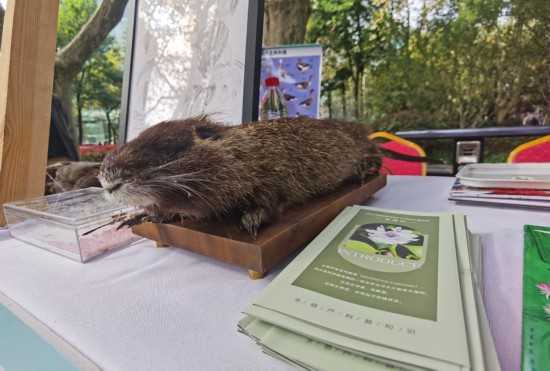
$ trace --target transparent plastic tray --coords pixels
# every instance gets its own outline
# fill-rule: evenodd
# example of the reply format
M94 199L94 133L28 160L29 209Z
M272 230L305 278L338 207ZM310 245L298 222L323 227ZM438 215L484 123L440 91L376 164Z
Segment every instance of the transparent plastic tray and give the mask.
M456 176L463 185L472 187L489 188L504 188L527 189L550 189L550 163L498 163L494 164L486 163L472 164L466 165L460 169Z
M4 211L12 237L81 262L85 262L91 258L141 239L128 228L117 229L121 221L138 212L137 208L129 206L118 206L106 199L102 188L93 187L3 204Z

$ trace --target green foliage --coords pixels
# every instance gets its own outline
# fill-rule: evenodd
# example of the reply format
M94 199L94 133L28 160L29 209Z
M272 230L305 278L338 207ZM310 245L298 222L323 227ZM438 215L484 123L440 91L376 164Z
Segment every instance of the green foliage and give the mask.
M97 5L95 0L61 0L60 2L58 19L57 38L57 48L61 49L70 42L83 26L90 18L96 9Z
M366 1L360 0L315 0L313 4L313 9L308 26L308 37L309 41L319 42L325 46L325 52L328 56L325 60L323 80L339 89L347 85L343 80L351 80L352 95L354 99L354 108L355 116L358 116L361 111L362 79L367 65L378 58L377 29L374 23L375 14L378 8L377 1L373 0ZM348 113L344 112L344 117Z
M361 1L315 0L313 12L308 25L307 41L321 43L324 47L323 74L323 96L332 115L356 119L388 131L435 128L459 128L521 124L522 114L537 112L544 117L550 115L550 0L436 0L419 2L407 0L377 0ZM355 109L349 110L349 97L354 97Z
M109 142L115 141L118 130L118 117L115 116L120 106L124 63L124 47L109 35L99 48L86 63L73 84L73 98L77 120L79 124L80 142L82 142L83 134L82 116L84 110L100 110L104 112L106 124L109 135ZM93 14L97 7L96 0L63 0L60 5L57 39L58 50L71 41Z
M79 110L84 108L91 109L97 109L104 112L107 124L107 128L109 135L108 142L116 142L118 130L118 122L113 116L120 107L122 91L124 52L122 47L113 37L108 37L99 50L87 61L85 66L79 75L79 79L74 85L75 94L77 98L76 106Z

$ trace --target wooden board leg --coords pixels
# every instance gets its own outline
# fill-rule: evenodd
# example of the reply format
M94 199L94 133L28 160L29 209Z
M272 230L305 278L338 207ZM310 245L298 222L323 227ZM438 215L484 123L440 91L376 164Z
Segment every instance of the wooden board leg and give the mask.
M164 243L161 241L156 241L157 248L158 247L160 248L169 247L169 245Z
M255 271L251 270L249 270L249 275L250 279L254 280L259 279L261 279L265 277L265 273Z

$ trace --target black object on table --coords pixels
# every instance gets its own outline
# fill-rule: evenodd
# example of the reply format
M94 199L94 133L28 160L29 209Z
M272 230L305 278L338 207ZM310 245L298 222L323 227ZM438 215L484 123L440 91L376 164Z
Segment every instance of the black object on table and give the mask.
M480 151L480 157L479 162L483 162L484 139L488 137L515 137L528 136L537 137L546 135L550 135L550 126L515 126L513 127L497 127L481 128L459 129L426 130L408 131L397 132L396 135L403 138L411 140L426 139L454 139L455 143L454 159L453 164L453 176L457 172L459 164L457 163L456 152L456 144L462 140L479 141L481 146Z

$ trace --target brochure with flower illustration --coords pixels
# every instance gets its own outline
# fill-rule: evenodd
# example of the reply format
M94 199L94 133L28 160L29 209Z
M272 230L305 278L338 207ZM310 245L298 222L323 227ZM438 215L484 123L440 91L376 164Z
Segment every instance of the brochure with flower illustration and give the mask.
M375 355L368 355L313 339L247 315L238 323L239 331L254 339L262 348L264 352L285 362L304 369L345 370L358 370L419 369L409 364L405 364L393 359L387 359L381 358L379 352ZM468 331L468 339L472 363L472 370L493 370L498 371L500 367L482 298L480 260L480 237L467 232L468 240L458 238L457 248L463 300L467 302L475 302L475 305L466 305L466 320ZM457 227L457 236L462 236L461 230L466 230L465 215L457 215L454 222ZM476 295L471 296L474 290Z
M255 322L251 318L269 324L271 333L287 331L351 354L350 360L361 356L386 365L408 368L455 369L476 369L473 364L483 364L483 351L472 351L471 346L479 348L481 343L479 331L472 331L479 323L468 326L466 318L475 319L477 314L475 290L471 276L465 281L460 277L455 234L465 236L459 240L467 246L461 253L468 255L468 233L464 222L457 227L453 215L446 213L415 213L356 206L345 209L243 312L250 318L240 328L243 332ZM460 284L467 281L469 289L463 292ZM471 271L468 256L468 268L462 272Z
M538 370L547 369L550 362L550 227L545 226L525 225L524 230L524 264L523 287L523 310L522 333L522 370Z

